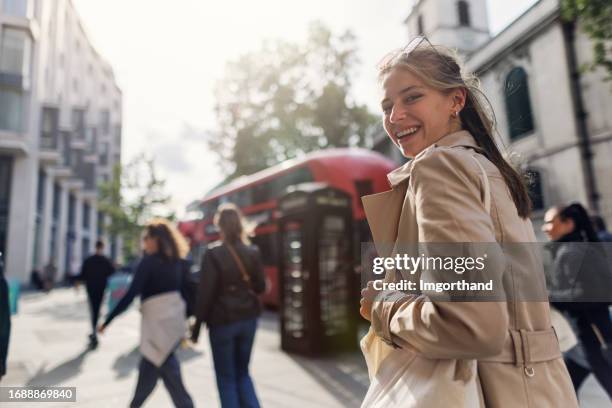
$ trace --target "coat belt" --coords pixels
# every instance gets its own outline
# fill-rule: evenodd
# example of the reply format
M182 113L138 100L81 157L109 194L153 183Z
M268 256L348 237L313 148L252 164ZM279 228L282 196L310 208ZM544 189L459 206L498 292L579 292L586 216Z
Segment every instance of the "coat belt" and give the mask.
M562 357L557 337L553 327L547 330L537 331L510 329L501 353L496 356L482 359L478 361L487 362L512 363L518 366L527 366L533 363L539 363L554 360Z

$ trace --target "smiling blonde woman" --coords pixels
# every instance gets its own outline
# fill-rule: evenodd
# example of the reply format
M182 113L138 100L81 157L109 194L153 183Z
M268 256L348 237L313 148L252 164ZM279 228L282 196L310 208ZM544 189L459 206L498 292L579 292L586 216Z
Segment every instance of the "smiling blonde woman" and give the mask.
M529 286L545 288L542 264L530 251L536 239L529 219L530 203L522 178L504 158L493 140L493 122L482 105L476 79L463 75L456 58L448 51L419 38L405 49L390 53L380 65L379 72L384 127L391 140L411 161L388 175L392 191L364 198L364 206L379 254L385 256L384 244L397 249L404 244L459 243L486 244L500 255L497 259L490 258L485 269L503 293L503 300L484 302L446 302L431 298L427 293L377 292L371 281L362 292L361 315L371 321L371 328L362 345L370 373L371 385L363 403L364 407L577 407L577 401L551 323L547 299L519 301L521 295L511 283L515 280ZM399 281L402 277L398 271L389 270L385 281ZM515 243L519 249L505 254L502 246Z

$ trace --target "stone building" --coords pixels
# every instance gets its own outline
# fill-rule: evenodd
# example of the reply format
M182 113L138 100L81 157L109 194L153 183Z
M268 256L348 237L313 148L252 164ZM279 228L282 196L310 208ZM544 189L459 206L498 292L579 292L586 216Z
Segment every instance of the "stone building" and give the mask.
M52 260L58 269L58 279L76 270L82 259L92 251L96 238L105 238L102 229L104 215L97 211L98 184L111 177L113 165L121 159L122 94L115 81L112 67L93 49L71 0L0 0L0 249L4 254L7 276L27 281L33 269L39 269ZM116 242L112 241L109 250L115 258L118 254Z
M476 73L495 113L500 142L532 175L532 196L535 208L533 219L538 231L545 207L577 200L604 217L608 224L612 224L612 135L612 85L603 81L605 74L602 70L582 72L581 66L592 60L592 44L579 27L561 20L561 9L559 0L541 0L537 2L497 35L491 37L488 26L485 0L418 0L405 20L408 39L423 33L434 44L441 44L457 49L463 57L468 71ZM393 149L385 135L379 134L374 148L387 154Z

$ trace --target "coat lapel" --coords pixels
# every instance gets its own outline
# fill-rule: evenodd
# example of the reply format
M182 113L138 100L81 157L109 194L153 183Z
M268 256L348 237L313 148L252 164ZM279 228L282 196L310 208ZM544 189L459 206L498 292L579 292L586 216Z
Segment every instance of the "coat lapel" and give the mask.
M377 194L361 197L368 222L377 251L380 256L390 256L397 237L398 227L398 221L400 218L405 197L408 183L403 183L389 191Z

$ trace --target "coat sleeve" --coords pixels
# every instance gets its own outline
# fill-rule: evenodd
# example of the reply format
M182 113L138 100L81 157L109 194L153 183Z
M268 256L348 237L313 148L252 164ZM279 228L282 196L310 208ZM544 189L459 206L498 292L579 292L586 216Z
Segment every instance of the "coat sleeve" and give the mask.
M218 294L217 287L221 272L218 267L213 256L213 249L210 249L204 254L200 271L200 277L197 300L196 314L198 325L204 322L208 322L212 307Z
M147 257L144 257L139 264L137 268L132 281L128 290L115 307L108 315L103 325L108 326L113 319L125 311L130 305L136 296L141 295L143 287L149 275L150 261Z
M468 152L461 149L434 148L414 163L410 180L409 194L414 196L419 238L419 246L424 254L430 257L450 255L442 248L447 248L451 253L459 247L463 253L479 254L485 247L488 254L486 266L481 274L494 281L494 287L502 289L501 276L505 267L505 258L496 241L492 219L484 205L479 171ZM382 293L373 304L372 315L372 327L385 342L404 348L408 348L430 358L450 358L463 359L480 358L498 354L502 349L508 330L508 316L506 303L502 301L486 302L441 301L427 294L407 295L398 292ZM442 273L453 274L453 270L430 274L422 271L428 282L446 281Z

